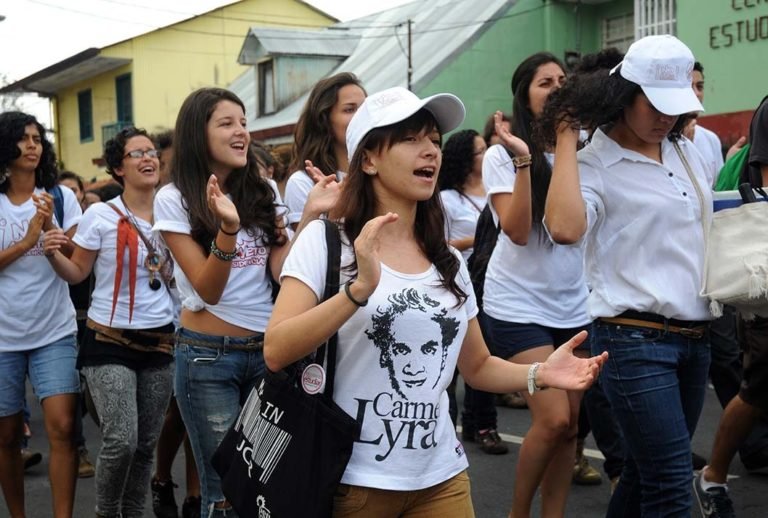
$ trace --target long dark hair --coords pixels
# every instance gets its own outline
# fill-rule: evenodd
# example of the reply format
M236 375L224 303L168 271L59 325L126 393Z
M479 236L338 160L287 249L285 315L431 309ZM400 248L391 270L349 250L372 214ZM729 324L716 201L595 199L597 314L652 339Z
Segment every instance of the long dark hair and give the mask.
M438 184L440 191L444 190L453 189L463 194L463 187L468 177L472 171L474 160L474 145L475 138L479 136L477 131L471 129L467 129L456 132L449 137L443 146L443 159L438 179Z
M556 138L556 129L561 122L568 122L575 128L595 129L605 125L610 125L623 117L624 109L633 104L636 97L643 92L640 86L622 77L618 70L610 75L608 68L598 68L590 72L573 74L566 82L564 86L549 96L542 115L536 123L535 140L542 145L554 145ZM682 131L695 114L686 114L680 116L667 137L671 142L681 138Z
M355 85L365 91L361 83L355 74L348 72L342 72L318 81L312 89L294 130L294 143L290 167L292 171L304 169L304 160L311 160L313 164L326 174L335 174L339 167L334 151L334 136L329 115L338 100L338 93L340 89L348 85Z
M243 102L232 92L219 88L202 88L190 94L180 108L174 133L174 153L171 165L171 180L180 191L184 208L188 210L192 238L207 251L218 230L220 223L208 207L206 193L207 182L211 174L207 141L207 123L219 102L230 101L238 105L245 111ZM254 232L260 231L266 245L281 244L284 240L276 223L275 194L267 181L260 176L256 159L250 146L247 146L247 164L242 168L234 169L227 178L225 186L230 195L239 215L241 226Z
M429 111L422 109L407 119L395 124L371 130L362 140L350 162L350 167L339 199L332 213L333 217L340 220L349 243L354 243L366 222L375 217L377 202L372 183L371 177L363 172L364 151L377 152L385 149L389 149L407 135L433 131L439 129L433 116ZM450 251L444 237L444 217L439 193L437 188L428 200L417 202L414 233L421 249L429 260L434 264L441 277L441 286L451 292L461 305L466 299L467 295L456 282L455 278L460 266L458 258ZM356 272L356 262L345 267L350 271Z
M21 151L17 144L24 138L26 126L33 124L36 126L40 135L42 147L41 157L35 172L35 186L47 190L53 188L57 181L58 171L56 164L56 156L52 145L46 136L46 130L33 115L17 111L0 113L0 175L4 180L6 170L10 168L11 163L21 156ZM7 193L9 186L9 181L1 181L0 186L0 193Z
M557 57L548 52L539 52L528 57L516 68L511 81L511 89L514 97L511 124L511 132L527 144L532 157L531 170L531 193L532 221L534 226L540 226L543 218L546 199L552 172L551 167L544 153L545 148L537 144L532 135L535 118L530 108L529 90L536 73L541 66L551 63L557 64L564 72L565 67Z

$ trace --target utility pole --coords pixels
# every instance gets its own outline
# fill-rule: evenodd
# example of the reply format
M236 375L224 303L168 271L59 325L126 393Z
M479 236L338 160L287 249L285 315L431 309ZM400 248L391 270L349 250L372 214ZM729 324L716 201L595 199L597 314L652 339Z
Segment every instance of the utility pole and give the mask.
M413 21L410 19L408 19L408 48L407 57L408 61L407 70L407 86L409 91L412 90L412 75L413 71L412 64L412 27Z

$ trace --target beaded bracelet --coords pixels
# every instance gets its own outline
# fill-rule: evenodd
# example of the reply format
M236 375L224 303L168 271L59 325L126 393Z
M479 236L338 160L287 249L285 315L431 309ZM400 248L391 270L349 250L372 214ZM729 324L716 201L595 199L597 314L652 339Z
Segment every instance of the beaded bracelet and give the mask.
M215 256L219 260L227 262L231 261L237 257L237 248L231 252L225 252L219 249L216 244L215 236L211 244L211 254Z

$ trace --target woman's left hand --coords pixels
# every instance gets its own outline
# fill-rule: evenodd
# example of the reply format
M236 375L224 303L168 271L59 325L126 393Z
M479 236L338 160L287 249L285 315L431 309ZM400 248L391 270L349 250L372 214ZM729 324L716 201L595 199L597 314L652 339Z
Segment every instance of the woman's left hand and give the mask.
M50 257L52 256L70 241L69 239L63 230L59 228L53 228L44 233L42 242L43 246L43 252L46 257Z
M43 216L43 231L47 231L56 228L52 221L54 203L53 198L47 191L42 193L32 195L33 202L37 210L37 212Z
M587 331L581 331L567 342L556 349L538 369L536 377L536 385L540 387L549 387L568 390L585 390L594 382L598 375L600 369L608 357L608 353L604 351L601 355L588 358L578 358L572 353L588 336Z

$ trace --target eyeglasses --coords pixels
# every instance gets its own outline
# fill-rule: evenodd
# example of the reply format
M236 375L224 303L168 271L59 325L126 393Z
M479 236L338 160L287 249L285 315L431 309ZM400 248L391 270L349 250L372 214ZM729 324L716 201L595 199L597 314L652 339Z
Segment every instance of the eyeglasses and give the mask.
M160 156L160 152L155 149L151 149L147 150L134 150L129 152L125 154L123 158L128 157L136 159L140 159L145 155L150 158L157 158Z

